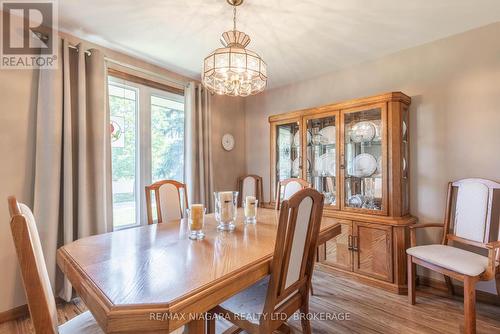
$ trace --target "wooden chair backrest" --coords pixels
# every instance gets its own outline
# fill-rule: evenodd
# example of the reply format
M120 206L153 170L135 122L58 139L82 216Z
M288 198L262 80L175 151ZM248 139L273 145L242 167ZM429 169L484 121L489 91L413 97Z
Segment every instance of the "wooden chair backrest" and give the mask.
M288 199L283 201L281 205L277 237L273 259L271 276L263 313L269 315L275 312L284 312L290 315L295 312L308 295L313 269L324 204L324 196L314 189L306 188L298 192Z
M153 224L153 210L151 197L151 193L154 192L156 206L157 218L157 223L168 222L166 221L181 219L184 211L188 206L187 190L186 185L174 180L162 180L145 187L146 203L147 208L148 224Z
M484 179L474 178L468 178L449 183L445 219L445 231L442 243L447 244L449 240L478 247L486 248L485 243L499 240L500 202L500 183Z
M278 182L277 190L276 195L276 209L279 210L282 200L287 200L293 195L300 190L310 187L310 184L306 181L302 179L298 178L290 178Z
M40 239L32 211L24 204L18 203L15 197L9 197L8 202L11 219L10 224L14 243L18 258L21 273L33 325L37 334L54 334L58 333L57 310L54 296L50 282L44 258Z
M242 176L238 178L238 189L239 193L238 200L238 206L241 207L243 202L247 196L254 196L258 201L260 206L262 204L263 196L262 177L255 175L245 175L247 176Z

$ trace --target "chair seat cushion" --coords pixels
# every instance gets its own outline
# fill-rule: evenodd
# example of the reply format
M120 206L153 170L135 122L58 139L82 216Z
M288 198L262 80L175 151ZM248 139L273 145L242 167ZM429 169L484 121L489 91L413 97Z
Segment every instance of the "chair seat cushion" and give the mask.
M454 247L445 245L427 245L423 246L418 246L407 249L407 254L430 263L467 276L476 276L481 274L487 269L488 263L488 258L478 254Z
M258 325L264 308L264 304L266 299L269 282L269 276L266 277L250 287L242 291L220 304L219 307L240 317L245 320L249 321L250 323Z
M104 332L97 323L91 313L87 311L71 319L65 323L58 327L59 334L104 334Z

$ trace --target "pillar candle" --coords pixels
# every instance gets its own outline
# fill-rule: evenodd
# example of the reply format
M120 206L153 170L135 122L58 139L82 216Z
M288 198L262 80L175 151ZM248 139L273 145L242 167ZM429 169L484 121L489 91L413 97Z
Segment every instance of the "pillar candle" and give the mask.
M221 210L220 215L221 213L221 220L224 222L232 221L233 217L234 206L233 201L233 193L229 191L230 192L221 192L219 195Z
M256 215L256 197L252 196L247 196L245 200L245 216L248 217L255 217Z
M200 230L203 228L204 210L203 204L192 204L190 209L191 211L191 219L190 226L191 230Z

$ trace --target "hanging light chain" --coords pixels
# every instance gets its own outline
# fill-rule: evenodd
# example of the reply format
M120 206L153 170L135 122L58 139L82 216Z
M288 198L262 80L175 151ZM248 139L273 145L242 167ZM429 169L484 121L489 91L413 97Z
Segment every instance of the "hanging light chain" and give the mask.
M236 10L237 12L236 6L233 6L233 30L236 31L236 13L237 15Z

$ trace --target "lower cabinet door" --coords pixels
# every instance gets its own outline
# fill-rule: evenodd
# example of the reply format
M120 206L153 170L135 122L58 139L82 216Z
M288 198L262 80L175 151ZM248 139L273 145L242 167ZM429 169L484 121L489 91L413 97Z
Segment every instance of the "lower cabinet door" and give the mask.
M369 223L353 222L353 241L354 272L389 282L393 282L392 238L392 227Z
M352 233L352 221L338 221L341 225L341 234L326 243L325 256L324 262L329 265L345 270L352 271L352 253L351 249Z

